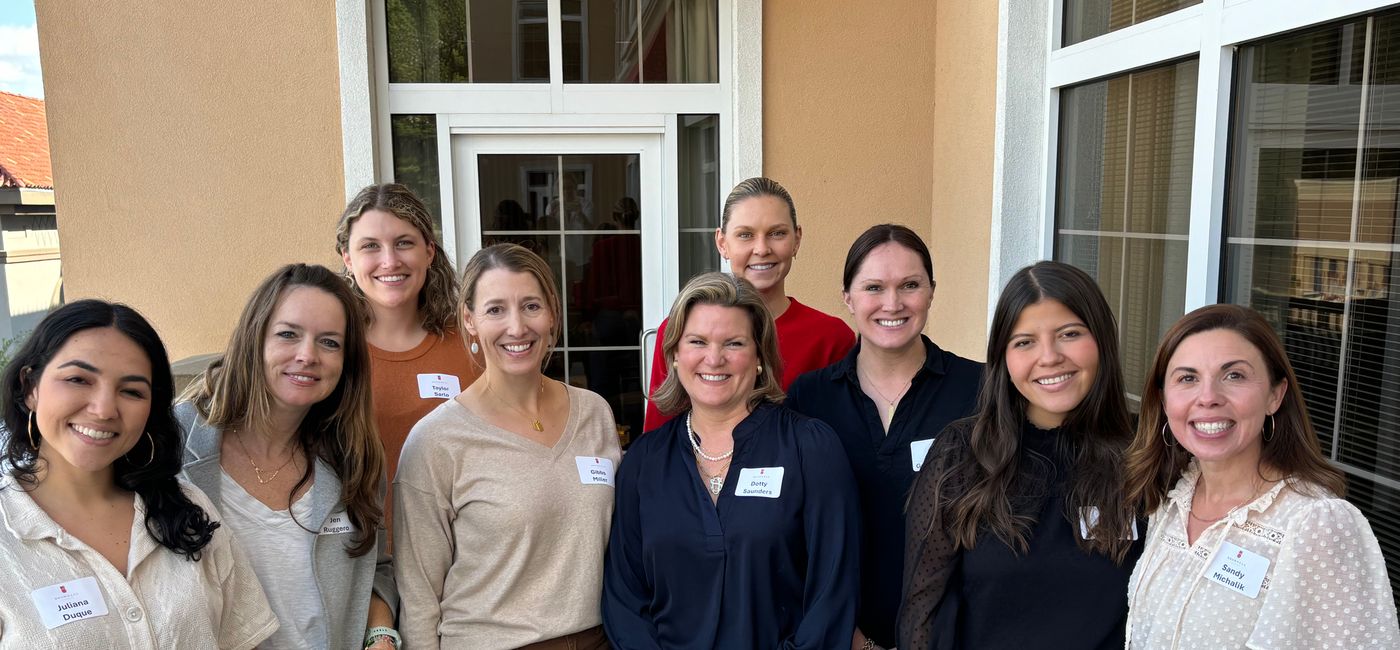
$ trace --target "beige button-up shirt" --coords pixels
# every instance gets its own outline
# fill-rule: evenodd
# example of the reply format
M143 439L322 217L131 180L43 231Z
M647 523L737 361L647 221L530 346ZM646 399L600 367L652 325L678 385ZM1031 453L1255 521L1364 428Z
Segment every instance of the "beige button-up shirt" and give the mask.
M1136 649L1228 649L1337 648L1341 649L1400 648L1395 605L1379 545L1366 519L1353 505L1336 497L1322 497L1323 489L1289 479L1204 530L1193 544L1187 542L1186 522L1200 472L1194 461L1168 494L1166 502L1151 516L1145 549L1129 583L1128 647Z
M252 570L226 529L218 528L196 563L159 545L146 530L144 501L137 495L131 533L127 575L122 575L109 561L85 543L66 533L8 476L0 484L0 572L6 584L0 591L0 650L43 648L92 648L101 650L194 648L251 649L272 634L278 624ZM65 584L68 589L84 578L95 578L96 594L108 613L73 620L48 629L33 598L34 591ZM219 517L210 501L196 488L182 481L185 492L216 521ZM86 606L64 612L85 611Z

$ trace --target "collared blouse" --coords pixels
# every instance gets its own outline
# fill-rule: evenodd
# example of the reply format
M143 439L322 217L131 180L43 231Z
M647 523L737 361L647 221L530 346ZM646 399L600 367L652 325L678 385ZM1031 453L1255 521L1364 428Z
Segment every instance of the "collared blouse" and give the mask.
M636 440L623 460L617 478L617 500L604 573L603 621L612 645L620 649L824 649L849 647L854 625L858 571L859 515L854 480L838 440L827 425L774 404L761 404L735 428L733 458L717 504L702 484L682 416Z
M0 648L98 648L105 650L192 648L249 649L270 636L278 626L254 572L226 529L218 527L196 562L161 545L146 531L144 501L136 495L127 572L124 576L100 553L65 531L34 502L32 496L7 477L0 480L0 569L7 583L0 591ZM215 521L220 518L208 499L194 487L182 482L185 493ZM40 601L53 606L50 628L40 616Z
M802 376L791 385L785 405L801 413L822 420L833 428L848 455L860 493L863 532L858 625L864 634L883 647L896 646L896 616L902 591L905 530L905 506L911 487L936 436L949 424L974 412L984 365L943 350L924 335L925 360L900 402L887 432L874 403L862 390L856 367L861 342L838 363Z
M1150 518L1147 546L1132 576L1129 587L1128 647L1133 648L1212 649L1221 648L1334 648L1359 649L1400 647L1395 604L1379 544L1364 516L1349 502L1329 495L1320 487L1293 478L1278 482L1269 491L1205 529L1193 544L1187 542L1186 523L1200 471L1194 461L1168 494L1166 502Z

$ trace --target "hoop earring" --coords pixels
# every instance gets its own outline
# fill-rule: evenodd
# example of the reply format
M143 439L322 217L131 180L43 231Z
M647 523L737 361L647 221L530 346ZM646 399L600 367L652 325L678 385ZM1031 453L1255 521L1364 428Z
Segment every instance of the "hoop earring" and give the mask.
M1161 434L1165 446L1170 447L1176 447L1178 446L1167 433L1168 426L1168 422L1164 421L1161 430Z
M34 431L36 419L36 413L31 409L27 422L27 428L28 436L32 449L37 453L40 444L35 440Z
M1274 437L1276 427L1273 414L1271 413L1267 415L1269 424L1262 437L1264 442L1271 442Z
M147 462L136 469L143 469L149 466L153 463L154 459L155 444L153 438L149 432L150 431L145 431L145 435L150 445L150 454ZM126 456L129 456L130 451L127 452Z

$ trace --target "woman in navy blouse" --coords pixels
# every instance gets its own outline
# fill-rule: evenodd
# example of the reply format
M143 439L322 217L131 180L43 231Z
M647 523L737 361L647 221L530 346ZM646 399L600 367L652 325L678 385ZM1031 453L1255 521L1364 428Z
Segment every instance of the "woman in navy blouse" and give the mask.
M853 647L868 649L896 646L896 619L902 584L904 536L904 507L908 492L937 434L949 423L973 413L982 376L982 365L943 350L922 333L934 298L933 264L927 247L915 232L902 225L884 224L871 227L855 240L847 255L843 275L843 298L860 336L856 348L835 364L803 375L789 388L788 407L832 425L847 452L860 490L862 522L860 601Z
M1046 261L1021 269L1011 278L997 302L988 339L987 371L976 414L948 426L938 437L912 489L907 518L904 593L899 619L899 648L906 650L937 648L1120 648L1124 644L1128 577L1142 549L1132 507L1123 496L1122 458L1133 433L1124 395L1113 313L1091 276L1071 265Z
M780 366L773 321L751 284L728 274L707 273L690 281L672 307L661 351L673 368L653 398L674 419L633 443L617 474L617 498L604 575L603 621L611 644L620 649L840 648L849 645L854 625L858 570L859 519L855 484L840 442L829 426L781 407Z

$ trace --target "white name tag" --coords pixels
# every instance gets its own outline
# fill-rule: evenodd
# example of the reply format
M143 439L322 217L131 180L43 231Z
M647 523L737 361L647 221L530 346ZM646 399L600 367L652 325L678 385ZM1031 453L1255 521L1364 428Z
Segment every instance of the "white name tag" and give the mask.
M1231 543L1225 542L1205 570L1204 576L1209 580L1252 599L1257 597L1270 563L1269 559Z
M587 485L601 485L614 486L614 468L613 461L607 458L576 456L576 463L581 483Z
M347 513L343 511L329 516L322 528L320 534L325 535L351 534L357 531Z
M1092 539L1090 529L1097 524L1100 516L1100 510L1095 506L1086 506L1080 508L1080 527L1081 537L1086 540ZM1131 535L1130 539L1135 540L1139 539L1139 533L1137 525L1137 520L1134 518L1131 522Z
M745 468L741 469L735 491L736 496L775 498L780 497L784 471L784 467L770 467L768 468Z
M41 588L31 592L31 597L40 614L41 622L50 630L71 623L108 614L108 610L95 577L86 577L75 580Z
M920 440L912 442L910 446L912 469L915 472L919 472L927 457L934 439L928 439L926 440Z
M461 392L460 382L457 376L447 374L418 374L417 376L420 398L427 399L451 399Z

